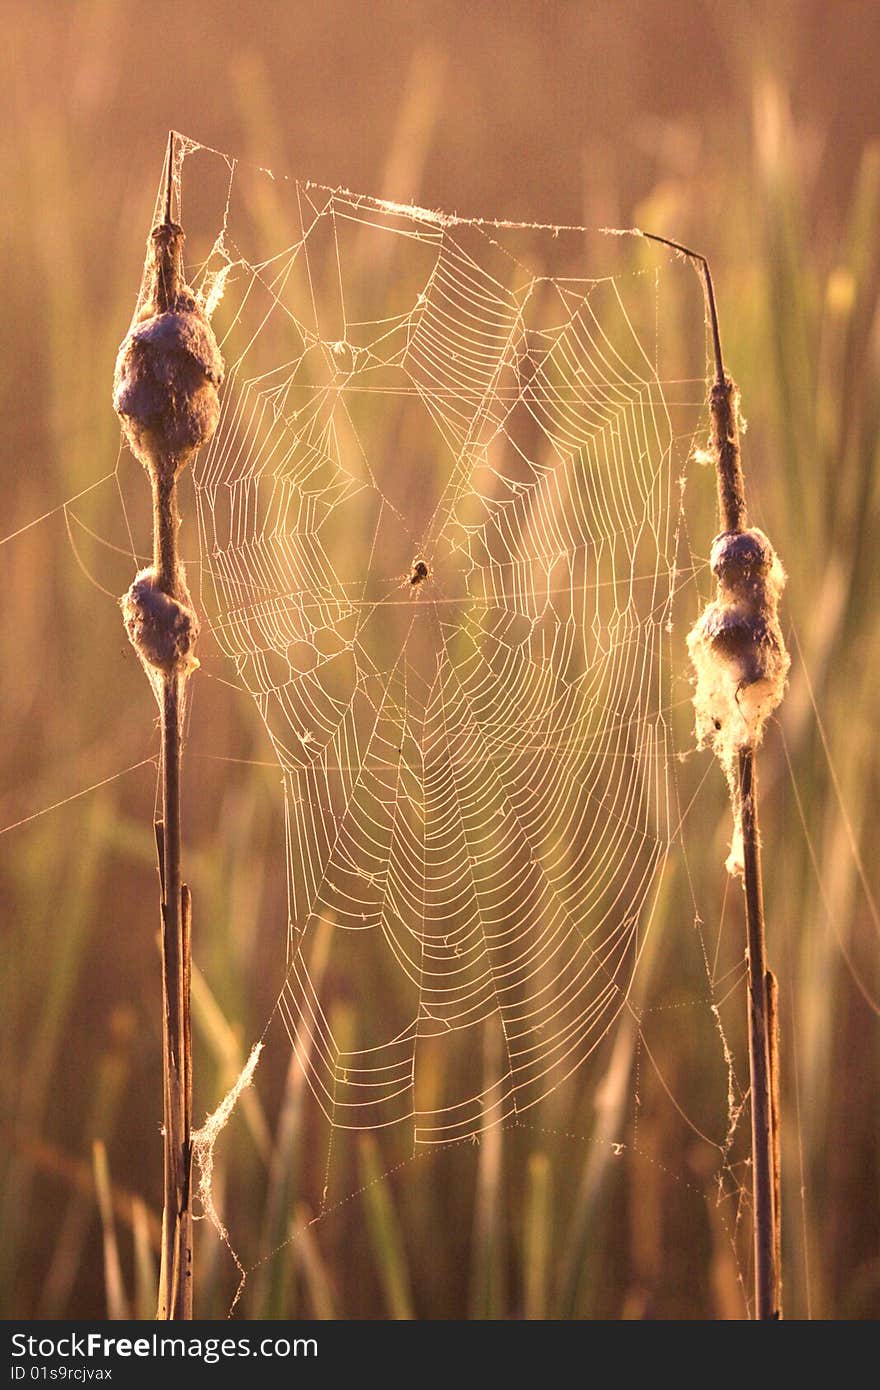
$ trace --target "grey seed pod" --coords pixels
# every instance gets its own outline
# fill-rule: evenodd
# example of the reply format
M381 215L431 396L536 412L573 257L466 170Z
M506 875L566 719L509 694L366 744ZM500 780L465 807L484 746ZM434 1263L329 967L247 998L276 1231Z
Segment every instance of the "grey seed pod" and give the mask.
M147 569L140 572L121 602L126 629L131 642L146 667L167 674L187 674L199 664L192 651L198 638L199 624L195 612L189 605L172 597L159 587L154 570Z
M724 767L734 792L736 760L740 748L758 746L767 719L782 699L790 663L777 614L786 576L768 538L756 528L739 532L725 532L716 538L711 551L711 567L716 578L716 595L697 620L687 638L696 678L694 700L698 741L711 744Z
M713 543L710 560L712 570L718 580L724 585L735 585L741 580L747 580L768 575L774 559L774 551L767 537L757 527L740 532L725 532L718 536Z
M223 381L224 365L210 324L193 291L183 283L181 263L183 232L172 223L153 229L149 245L147 275L136 318L118 353L114 378L113 404L133 453L151 471L158 468L175 476L193 452L212 438L220 414L218 390Z
M716 657L728 664L738 685L751 684L765 679L773 673L779 662L780 647L775 624L768 621L768 614L749 606L716 601L708 605L698 621L696 639L707 643Z

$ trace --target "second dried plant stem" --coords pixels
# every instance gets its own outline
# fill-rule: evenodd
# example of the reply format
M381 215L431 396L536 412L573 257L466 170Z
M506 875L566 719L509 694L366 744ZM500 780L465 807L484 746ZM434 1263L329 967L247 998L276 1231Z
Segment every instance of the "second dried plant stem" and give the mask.
M762 1320L781 1318L780 1120L775 977L767 968L755 748L751 742L738 750L735 774L743 848L743 877L746 919L749 992L749 1041L753 1175L755 1279L755 1317ZM709 395L712 449L716 468L719 520L723 533L742 533L748 526L744 477L741 458L737 386L725 371L714 287L707 259L684 245L653 233L637 232L648 239L670 247L690 260L702 278L716 374Z
M191 1082L192 1073L190 1003L191 948L191 910L189 890L181 881L181 759L184 699L188 672L175 669L160 675L162 821L156 828L161 867L164 1097L164 1184L163 1229L158 1315L162 1319L192 1319L193 1313ZM178 543L177 460L169 457L152 475L154 571L158 588L175 600L185 600ZM170 260L166 272L157 277L156 307L163 313L173 306L178 288ZM170 225L169 200L166 204L166 225ZM169 172L173 154L169 148Z
M189 890L181 881L180 784L183 676L169 675L162 678L161 727L162 755L161 769L163 818L156 826L161 873L164 1101L164 1183L163 1228L158 1316L163 1319L188 1319L192 1317L191 1102L191 1033L190 1010L191 915Z
M773 1114L773 1097L778 1095L778 1077L774 1079L768 1020L768 978L755 751L751 745L739 749L737 774L743 851L743 877L746 919L749 990L749 1042L753 1179L756 1319L765 1320L781 1317L779 1256L778 1167L774 1131L778 1135L778 1117ZM737 389L731 378L724 373L716 318L713 313L713 336L716 346L716 377L710 393L712 441L717 473L719 512L723 531L741 532L747 524L744 478L740 453ZM708 266L703 262L703 275L710 306L715 307Z
M193 1311L191 1178L192 1164L191 1119L191 1027L190 1016L191 904L188 888L182 882L181 857L181 756L186 675L175 670L159 676L162 818L155 824L161 887L161 946L163 1013L163 1079L164 1192L160 1281L157 1316L162 1320L192 1319ZM174 598L179 596L178 514L175 479L171 467L154 475L154 568L159 587Z

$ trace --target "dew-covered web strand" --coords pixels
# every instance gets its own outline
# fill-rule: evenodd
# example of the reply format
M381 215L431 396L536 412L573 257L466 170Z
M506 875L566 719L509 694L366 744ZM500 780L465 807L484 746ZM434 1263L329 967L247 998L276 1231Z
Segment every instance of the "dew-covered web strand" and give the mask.
M37 820L95 791L119 780L134 771L150 765L157 769L157 760L155 755L141 760L71 794L13 822L0 827L0 836Z

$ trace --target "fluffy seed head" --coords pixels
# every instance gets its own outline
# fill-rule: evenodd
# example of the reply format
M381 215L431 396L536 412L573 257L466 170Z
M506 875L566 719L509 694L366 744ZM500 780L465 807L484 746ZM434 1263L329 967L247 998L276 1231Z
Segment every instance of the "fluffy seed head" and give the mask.
M193 291L182 280L183 231L171 222L154 228L149 241L145 281L134 323L120 347L115 367L113 403L132 451L151 472L157 469L176 475L194 451L212 438L219 416L219 388L223 380L223 363L210 323Z
M187 604L172 597L159 587L155 572L150 568L141 571L121 601L124 621L129 638L146 668L166 675L190 673L199 664L193 653L199 632L199 624L195 611Z
M714 540L710 563L717 582L715 599L705 608L688 636L688 646L695 674L694 701L698 742L712 746L726 772L737 811L736 769L739 750L759 745L767 719L782 699L790 664L777 612L786 576L768 538L757 527L739 532L725 532ZM739 853L734 850L728 867L739 868Z

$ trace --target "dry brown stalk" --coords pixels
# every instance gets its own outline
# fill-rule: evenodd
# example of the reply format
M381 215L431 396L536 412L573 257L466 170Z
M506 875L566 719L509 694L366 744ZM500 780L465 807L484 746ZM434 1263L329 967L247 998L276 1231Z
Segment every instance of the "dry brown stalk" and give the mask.
M775 610L785 577L765 536L748 525L740 443L738 386L725 371L713 284L707 258L682 245L651 233L638 233L684 254L697 268L702 278L713 347L715 376L709 395L712 452L716 469L721 534L713 546L713 569L719 582L719 596L699 621L688 640L698 673L697 701L698 725L704 700L704 717L711 716L719 685L718 668L727 668L723 679L730 685L730 668L739 670L739 681L734 683L737 714L749 727L749 737L733 739L716 714L711 719L719 736L711 739L728 775L741 846L732 856L742 870L745 902L749 988L749 1032L755 1263L755 1316L759 1319L781 1318L778 1060L775 1047L775 1010L770 1021L765 925L755 756L765 720L780 699L789 665ZM707 690L704 698L699 687L705 675Z
M182 883L180 781L182 730L187 681L198 664L193 652L199 629L179 555L177 483L181 472L200 446L210 440L217 423L223 364L201 302L185 282L182 267L183 229L171 220L175 144L170 132L163 219L150 233L143 286L132 326L118 353L114 383L114 405L131 449L148 471L153 493L153 566L140 572L122 602L125 625L155 692L160 709L162 817L155 825L160 870L164 1099L164 1197L158 1319L189 1319L193 1316L192 1243L192 1072L190 1012L191 902L188 888Z

